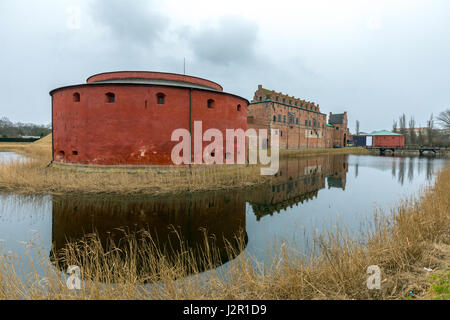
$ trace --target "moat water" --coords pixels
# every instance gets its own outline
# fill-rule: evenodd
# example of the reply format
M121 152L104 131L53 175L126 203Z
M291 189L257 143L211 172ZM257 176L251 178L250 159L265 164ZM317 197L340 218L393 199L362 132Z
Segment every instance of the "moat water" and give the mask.
M219 249L225 245L223 239L231 240L240 233L245 234L245 247L242 252L268 264L276 255L280 241L294 242L298 248L305 248L305 255L309 254L308 249L314 235L333 231L336 226L345 227L350 233L357 232L371 221L375 210L382 214L390 214L390 209L402 200L419 194L423 188L432 183L437 171L450 164L448 159L428 157L386 157L362 155L332 155L316 157L280 159L280 171L268 184L251 189L222 192L192 193L174 196L147 197L89 196L50 196L27 196L0 192L0 244L3 260L6 255L26 264L50 261L52 244L56 250L63 248L67 242L81 240L86 234L97 232L103 242L108 237L119 237L124 234L118 229L124 229L130 232L146 229L163 244L174 240L174 230L185 239L188 246L195 247L203 243L205 231ZM0 163L21 157L13 153L0 153ZM39 255L29 248L38 245L43 254ZM224 256L222 268L231 262Z

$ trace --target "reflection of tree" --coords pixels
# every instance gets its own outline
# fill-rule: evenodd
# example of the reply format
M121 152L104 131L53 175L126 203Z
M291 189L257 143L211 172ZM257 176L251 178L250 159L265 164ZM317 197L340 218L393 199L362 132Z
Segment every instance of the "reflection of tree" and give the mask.
M404 183L405 167L404 159L400 159L399 167L398 180L401 185L405 184Z
M396 176L396 169L397 163L395 159L393 159L392 164L392 171L391 169L392 177L395 178Z
M409 159L408 166L408 178L409 182L413 182L412 181L414 177L414 158L409 158L408 161Z
M432 159L428 158L427 157L426 168L426 176L427 180L431 180L433 175L433 163Z
M422 171L422 161L419 159L417 168L417 174L420 175Z

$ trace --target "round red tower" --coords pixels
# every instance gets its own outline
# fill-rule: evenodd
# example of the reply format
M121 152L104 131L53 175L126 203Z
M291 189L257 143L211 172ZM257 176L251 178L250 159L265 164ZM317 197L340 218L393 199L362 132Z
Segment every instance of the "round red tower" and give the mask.
M224 92L219 84L205 79L178 74L154 72L137 72L124 71L97 74L88 78L86 84L62 87L51 91L52 101L53 147L53 161L59 163L105 165L172 165L171 152L177 141L171 141L172 131L182 128L188 130L193 137L194 121L202 121L203 132L210 128L220 129L225 139L225 129L246 129L248 100L238 96ZM203 142L204 149L210 142Z

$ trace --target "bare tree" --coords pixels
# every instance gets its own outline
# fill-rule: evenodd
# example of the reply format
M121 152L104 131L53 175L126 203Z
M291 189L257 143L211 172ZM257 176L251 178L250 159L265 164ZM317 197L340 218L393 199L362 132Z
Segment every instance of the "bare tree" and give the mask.
M445 129L450 130L450 109L448 109L446 110L441 112L437 118L438 121L442 128Z
M422 135L422 130L419 130L418 139L418 144L421 146L423 146L425 141L423 140L425 140L423 134Z
M360 124L359 120L356 120L356 135L359 135L360 131Z
M428 143L431 147L433 145L434 129L434 123L433 114L431 114L430 118L427 122L427 133Z
M393 120L392 132L396 132L397 130L398 124L396 120Z
M413 117L411 117L409 123L409 144L414 145L416 144L416 134L414 130L415 128L415 121Z
M406 125L406 118L405 114L402 114L399 119L399 128L400 134L404 135L406 137L407 132Z

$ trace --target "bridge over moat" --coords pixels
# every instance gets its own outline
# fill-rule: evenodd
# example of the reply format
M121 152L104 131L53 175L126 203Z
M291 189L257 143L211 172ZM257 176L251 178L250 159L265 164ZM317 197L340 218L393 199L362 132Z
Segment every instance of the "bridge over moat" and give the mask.
M369 150L379 150L380 154L381 155L385 155L386 150L392 151L393 155L396 151L418 151L421 156L426 152L431 152L435 155L440 152L443 152L450 151L450 148L446 147L424 146L412 146L408 147L365 147Z

